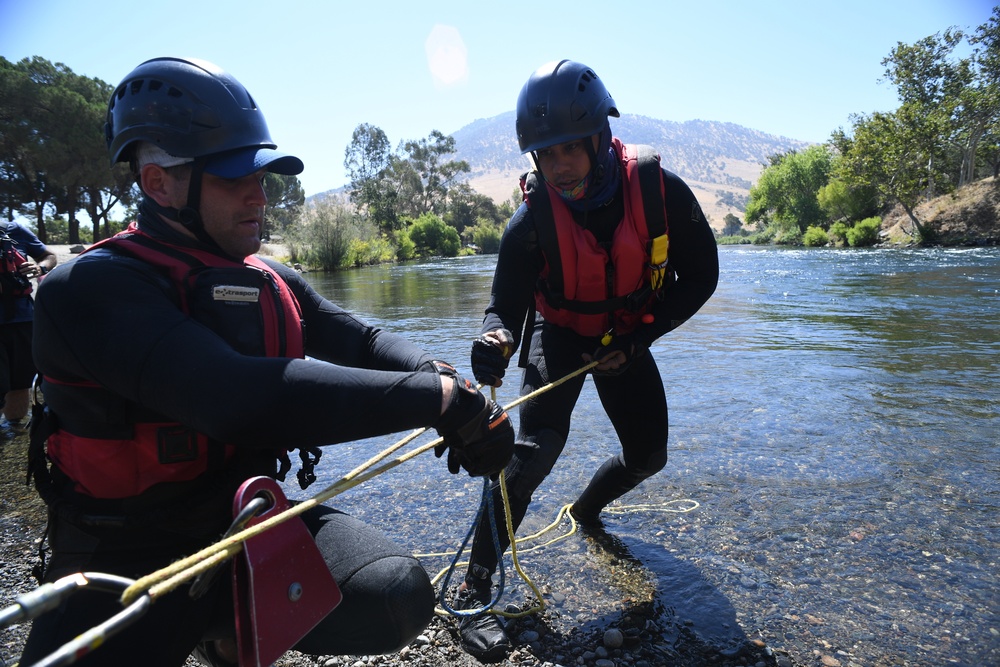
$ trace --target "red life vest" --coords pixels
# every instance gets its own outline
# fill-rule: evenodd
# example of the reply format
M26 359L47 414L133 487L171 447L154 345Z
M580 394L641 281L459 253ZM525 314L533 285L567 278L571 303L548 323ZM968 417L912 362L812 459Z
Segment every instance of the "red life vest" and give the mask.
M304 357L304 340L300 306L286 283L266 263L252 256L239 263L211 253L156 240L139 230L133 222L127 230L88 249L107 247L147 262L163 272L176 287L181 310L209 326L244 354L274 357ZM59 427L47 440L48 457L75 483L75 491L97 498L115 499L136 496L158 483L194 480L205 473L222 468L236 454L234 445L220 443L182 424L137 416L133 424L108 425L104 434L99 425L84 437L68 416L57 415ZM47 391L72 392L82 405L97 405L108 414L129 414L135 411L126 401L94 383L67 383L46 375ZM218 323L232 316L236 305L245 315L237 325L219 328ZM213 305L226 312L212 312ZM96 427L90 422L87 431Z
M9 229L13 226L11 222L7 228L0 227L0 295L6 301L26 296L32 293L33 289L32 282L21 274L19 269L27 260L26 256L18 249L16 241L9 236Z
M650 311L653 303L665 284L664 273L669 273L666 262L668 232L663 197L663 188L659 157L649 147L624 144L613 138L613 146L621 160L624 185L624 217L614 232L610 254L599 245L593 234L576 223L570 209L555 190L535 174L529 174L522 184L528 204L532 210L545 263L535 293L536 308L547 322L571 329L584 336L600 336L610 331L619 334L630 332L639 325L642 315Z

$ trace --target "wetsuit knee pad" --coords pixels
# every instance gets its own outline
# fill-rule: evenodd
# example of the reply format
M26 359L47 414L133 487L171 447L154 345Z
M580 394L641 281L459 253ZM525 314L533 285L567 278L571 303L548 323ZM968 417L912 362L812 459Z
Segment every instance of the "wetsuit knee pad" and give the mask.
M384 582L380 597L371 601L383 607L373 613L384 617L385 621L378 625L377 637L370 637L372 645L368 653L393 653L407 645L425 629L433 617L435 594L426 572L414 558L393 556L375 561L356 573L355 577L361 576Z

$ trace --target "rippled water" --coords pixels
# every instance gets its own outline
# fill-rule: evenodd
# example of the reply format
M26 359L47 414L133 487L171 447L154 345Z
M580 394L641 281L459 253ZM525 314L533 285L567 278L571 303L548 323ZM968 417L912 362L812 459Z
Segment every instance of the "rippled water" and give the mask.
M659 606L671 634L688 630L720 648L756 636L809 664L828 654L846 665L1000 665L1000 580L997 563L1000 540L1000 390L1000 249L796 250L726 246L720 249L722 277L716 294L694 319L653 345L671 406L670 459L666 469L620 501L631 508L607 518L611 538L599 543L576 536L522 556L522 564L533 579L552 593L557 625L601 625L641 603ZM335 302L408 337L468 373L469 340L477 333L492 279L493 257L474 257L359 270L331 275L309 274L310 281ZM427 454L338 497L333 503L379 526L418 553L429 554L457 547L473 520L481 490L480 482L447 475L442 462ZM537 494L520 535L544 528L573 499L602 460L617 448L617 440L589 381L574 414L574 427L565 453ZM327 450L319 483L331 482L398 436ZM501 404L516 399L517 369L497 394ZM445 557L425 556L429 571L448 565ZM683 500L695 510L680 514L664 503ZM513 582L511 596L527 589Z

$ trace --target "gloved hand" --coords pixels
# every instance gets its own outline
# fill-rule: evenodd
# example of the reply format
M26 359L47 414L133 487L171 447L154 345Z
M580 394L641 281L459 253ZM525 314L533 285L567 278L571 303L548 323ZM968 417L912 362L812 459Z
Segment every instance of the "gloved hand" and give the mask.
M480 384L497 387L501 386L504 374L514 350L514 338L509 330L501 328L481 335L473 341L471 360L473 375Z
M608 345L601 346L591 355L583 355L584 362L589 362L596 360L600 362L593 370L594 375L606 375L610 376L620 374L628 368L634 360L644 355L648 349L648 345L637 338L634 332L626 334L615 335Z
M512 458L514 446L514 432L509 417L502 407L487 398L473 387L470 382L458 377L448 406L435 425L438 432L443 438L443 442L435 447L435 456L440 457L448 450L448 470L456 475L462 467L472 476L493 475L499 473Z

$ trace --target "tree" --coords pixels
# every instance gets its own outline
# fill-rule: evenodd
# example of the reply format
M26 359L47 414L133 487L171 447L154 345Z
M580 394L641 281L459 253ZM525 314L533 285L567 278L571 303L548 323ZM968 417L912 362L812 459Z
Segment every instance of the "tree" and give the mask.
M831 170L832 158L829 147L824 145L814 145L800 152L794 151L770 157L772 164L765 168L757 182L751 189L746 211L746 222L768 224L773 222L792 227L803 233L809 226L820 224L826 220L817 198L818 190L826 184Z
M927 190L927 180L941 174L926 167L930 160L921 146L921 140L913 135L919 132L919 123L910 117L916 108L912 105L904 105L893 114L881 113L855 117L851 147L839 163L839 175L849 185L872 188L878 195L881 203L899 203L910 218L918 235L926 240L926 233L914 210Z
M103 128L107 102L113 87L97 79L77 75L62 63L53 64L38 56L13 63L0 57L0 170L9 180L1 191L9 219L17 212L35 219L38 236L44 242L46 238L45 224L46 210L51 208L58 214L65 213L68 217L70 242L79 243L79 223L75 213L83 208L91 212L95 230L99 229L102 215L106 216L107 202L119 200L120 176L114 176L108 166Z
M413 194L417 199L418 214L428 213L443 214L447 201L449 189L457 176L471 171L467 162L454 160L442 162L443 157L455 152L455 139L434 129L426 139L405 142L403 148L407 155L407 159L414 173L419 174L420 186Z
M360 210L366 213L381 231L388 233L399 228L399 218L396 211L397 191L392 185L389 174L393 158L387 136L380 128L369 124L360 124L354 130L351 143L346 147L344 164L350 179L349 189L351 202Z
M977 146L983 146L983 158L994 178L1000 175L1000 158L998 148L1000 133L1000 5L994 7L991 18L979 28L969 40L975 47L972 59L976 66L974 83L969 91L964 91L963 99L970 110L971 125L968 131L969 141L965 157L968 161L962 165L973 175L968 180L975 176Z
M727 213L723 220L724 225L721 233L724 236L734 236L739 234L743 226L739 218L731 213Z
M273 232L283 234L300 216L305 203L304 191L297 176L267 173L263 183L264 189L268 202L265 214L264 237L268 239Z
M481 221L497 226L502 225L506 218L500 214L498 207L490 197L479 193L466 183L458 183L449 190L447 211L442 218L461 235L469 228L473 227Z

